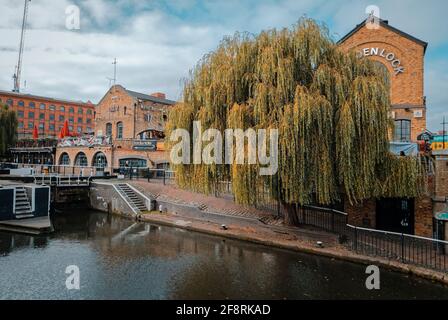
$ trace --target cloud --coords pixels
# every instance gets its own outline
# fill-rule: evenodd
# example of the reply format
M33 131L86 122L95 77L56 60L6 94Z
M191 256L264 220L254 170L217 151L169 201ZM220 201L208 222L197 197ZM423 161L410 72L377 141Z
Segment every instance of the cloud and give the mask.
M99 101L108 88L109 80L113 75L112 61L116 56L118 60L118 82L127 88L148 93L159 91L166 92L171 99L179 99L182 87L181 81L202 56L215 48L225 35L232 35L236 31L246 31L257 33L264 29L289 27L304 15L323 21L328 25L336 41L348 32L365 17L364 10L371 1L277 0L226 0L179 0L165 1L117 0L113 1L99 0L40 0L31 2L29 14L29 29L26 34L22 79L27 81L27 92L70 99ZM426 88L429 129L438 129L439 115L448 103L447 94L443 86L447 83L448 66L446 62L446 51L448 43L444 13L448 8L448 4L441 0L429 0L423 5L417 0L406 1L375 1L381 10L382 17L389 20L392 25L429 43L426 59ZM16 62L23 8L23 1L0 0L1 17L0 22L0 71L0 88L7 90L12 88L12 76ZM65 28L65 8L72 4L78 5L81 11L81 30L70 31Z

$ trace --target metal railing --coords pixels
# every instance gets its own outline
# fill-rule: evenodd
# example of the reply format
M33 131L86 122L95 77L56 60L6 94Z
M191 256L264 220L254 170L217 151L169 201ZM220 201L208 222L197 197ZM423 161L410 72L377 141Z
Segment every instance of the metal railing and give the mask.
M406 234L353 226L347 223L348 219L348 215L343 212L335 210L311 206L303 206L297 212L297 219L300 224L313 226L324 230L338 234L341 242L346 244L348 248L360 254L372 256L382 257L404 263L423 267L445 272L448 272L448 241L422 237Z

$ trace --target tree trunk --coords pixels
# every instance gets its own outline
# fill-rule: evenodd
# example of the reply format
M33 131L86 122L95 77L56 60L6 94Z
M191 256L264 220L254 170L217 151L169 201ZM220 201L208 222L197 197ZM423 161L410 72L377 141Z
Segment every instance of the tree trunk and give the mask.
M281 202L281 206L283 210L285 213L284 217L284 221L286 225L297 226L299 225L298 208L296 204L291 204L283 202Z

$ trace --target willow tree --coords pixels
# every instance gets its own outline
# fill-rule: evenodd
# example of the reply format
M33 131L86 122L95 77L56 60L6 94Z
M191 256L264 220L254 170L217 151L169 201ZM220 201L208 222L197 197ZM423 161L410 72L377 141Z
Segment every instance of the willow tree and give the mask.
M221 130L228 128L279 129L279 171L275 176L263 177L258 174L259 164L229 165L221 164L186 164L174 165L178 186L206 193L212 193L219 187L220 181L231 180L236 201L245 204L258 203L260 194L267 190L293 213L297 205L313 203L328 205L346 196L351 203L372 197L393 196L414 197L421 192L424 185L422 167L419 161L406 157L395 157L388 152L388 134L392 124L387 115L390 107L389 88L381 69L369 60L358 58L355 53L342 53L331 39L328 29L312 20L303 18L290 29L262 31L258 36L238 33L223 40L216 50L203 57L185 82L183 102L173 108L167 125L168 135L175 129L182 128L192 132L192 121L200 121L203 129L214 128Z
M17 137L17 127L18 123L16 114L13 110L9 110L8 106L0 106L0 156L3 157L6 155L10 146L14 145Z

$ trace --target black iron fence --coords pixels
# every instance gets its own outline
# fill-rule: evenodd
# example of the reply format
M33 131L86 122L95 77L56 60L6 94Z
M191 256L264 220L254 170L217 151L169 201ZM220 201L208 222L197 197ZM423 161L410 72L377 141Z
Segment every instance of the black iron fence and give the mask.
M346 213L335 210L311 206L305 206L298 209L297 219L301 225L310 225L331 232L338 234L340 237L340 242L346 244L348 248L360 254L382 257L392 260L445 272L448 272L448 241L440 240L393 232L358 227L348 224L348 217Z

